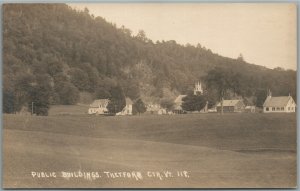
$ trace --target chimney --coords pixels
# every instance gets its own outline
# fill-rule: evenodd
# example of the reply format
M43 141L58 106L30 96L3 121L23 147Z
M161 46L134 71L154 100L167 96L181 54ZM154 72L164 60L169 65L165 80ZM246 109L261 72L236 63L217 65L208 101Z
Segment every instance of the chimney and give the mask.
M270 88L268 92L268 97L272 97L272 91L271 93Z

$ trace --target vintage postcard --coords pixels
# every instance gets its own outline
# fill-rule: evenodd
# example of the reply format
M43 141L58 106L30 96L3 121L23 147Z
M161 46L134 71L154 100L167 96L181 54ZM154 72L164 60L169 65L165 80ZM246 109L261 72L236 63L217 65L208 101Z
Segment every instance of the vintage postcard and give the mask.
M198 188L297 188L297 131L296 123L297 101L297 3L135 3L53 4L49 3L35 4L8 3L2 5L3 62L2 67L3 94L2 157L2 188Z

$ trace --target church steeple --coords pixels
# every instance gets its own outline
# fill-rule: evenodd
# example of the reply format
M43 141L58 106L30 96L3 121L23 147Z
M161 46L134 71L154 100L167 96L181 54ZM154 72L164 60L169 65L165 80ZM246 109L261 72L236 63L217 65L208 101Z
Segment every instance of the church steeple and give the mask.
M203 90L202 87L201 82L197 81L199 82L195 83L194 91L194 95L198 95L201 94L199 95L203 94Z

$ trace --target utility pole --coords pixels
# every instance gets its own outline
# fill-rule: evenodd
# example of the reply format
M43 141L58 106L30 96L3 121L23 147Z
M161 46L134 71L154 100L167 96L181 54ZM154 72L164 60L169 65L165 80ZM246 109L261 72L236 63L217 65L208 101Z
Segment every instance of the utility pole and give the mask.
M32 102L31 105L31 115L33 115L33 110L34 102Z
M221 101L221 115L223 115L223 100L224 100L222 96Z

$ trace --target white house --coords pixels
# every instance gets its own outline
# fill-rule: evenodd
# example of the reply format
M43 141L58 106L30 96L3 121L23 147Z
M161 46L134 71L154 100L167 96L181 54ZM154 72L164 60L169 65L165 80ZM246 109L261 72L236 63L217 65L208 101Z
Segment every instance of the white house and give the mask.
M272 97L270 93L263 104L263 113L275 113L282 112L287 113L296 112L296 104L292 97L290 95L288 96Z
M119 112L115 115L132 115L132 109L133 103L131 99L129 98L124 99L126 100L126 105L121 112Z
M97 99L99 100L94 100L94 101L90 106L88 110L88 114L103 114L108 112L107 106L109 102L109 99Z

